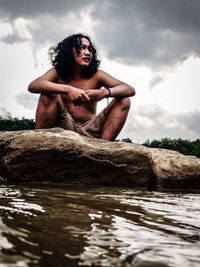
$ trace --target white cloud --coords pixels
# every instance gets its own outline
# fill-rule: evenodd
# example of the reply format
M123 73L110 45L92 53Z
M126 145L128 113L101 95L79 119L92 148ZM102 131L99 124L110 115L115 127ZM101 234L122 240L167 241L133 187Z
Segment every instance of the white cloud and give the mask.
M200 110L196 110L195 112L180 113L178 114L174 113L170 113L162 107L158 105L146 105L144 106L137 106L135 110L130 112L128 120L124 129L120 134L119 138L124 138L128 137L132 139L136 143L141 143L147 140L160 139L165 137L172 138L178 138L189 139L193 140L199 138L200 134L200 127L196 125L196 120L200 118Z
M0 108L0 116L4 118L8 118L11 117L11 113L5 108Z
M3 37L12 33L12 27L10 23L8 22L1 22L0 25L0 39Z
M28 92L23 92L19 94L16 97L16 102L21 105L25 108L28 109L34 109L35 111L36 107L38 100L38 96L34 95L36 94L31 94Z
M200 95L199 85L200 83L200 75L198 74L200 69L200 58L189 57L184 63L180 65L173 71L165 74L166 79L160 84L152 91L152 95L154 96L156 101L172 112L190 111L200 107L199 103Z

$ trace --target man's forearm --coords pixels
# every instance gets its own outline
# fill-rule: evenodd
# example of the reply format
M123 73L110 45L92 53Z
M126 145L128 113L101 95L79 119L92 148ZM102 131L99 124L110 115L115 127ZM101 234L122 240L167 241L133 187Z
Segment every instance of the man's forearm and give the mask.
M108 93L109 91L108 96L113 97L117 97L115 98L120 97L118 98L123 97L131 97L135 95L135 89L132 87L126 84L121 84L119 85L118 85L114 87L109 87L108 90L109 88Z
M36 80L31 83L30 83L28 87L28 91L32 93L36 93L41 94L39 93L46 94L62 94L67 93L67 92L70 88L70 86L62 84L59 84L52 82L44 80Z
M86 94L84 90L68 85L60 84L41 79L39 79L34 81L29 85L28 89L31 93L50 94L65 94L65 101L73 102L75 106L88 103L90 102L90 99Z

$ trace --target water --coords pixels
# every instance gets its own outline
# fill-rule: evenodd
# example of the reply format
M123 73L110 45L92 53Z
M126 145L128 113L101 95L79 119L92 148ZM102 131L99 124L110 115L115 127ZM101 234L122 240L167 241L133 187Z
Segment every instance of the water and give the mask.
M0 189L0 266L88 266L109 266L163 267L168 266L193 267L200 266L200 193L155 192L132 190L121 188L67 188L61 186L33 185L9 185L1 184Z

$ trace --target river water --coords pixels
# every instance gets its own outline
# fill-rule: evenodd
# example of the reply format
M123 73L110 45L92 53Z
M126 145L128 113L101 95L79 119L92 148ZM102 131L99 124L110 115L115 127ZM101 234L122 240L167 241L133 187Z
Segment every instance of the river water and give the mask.
M181 193L173 192L154 192L110 187L102 188L86 188L76 187L72 188L55 185L12 185L0 184L0 266L70 266L111 266L162 267L166 266L195 267L200 266L200 192Z

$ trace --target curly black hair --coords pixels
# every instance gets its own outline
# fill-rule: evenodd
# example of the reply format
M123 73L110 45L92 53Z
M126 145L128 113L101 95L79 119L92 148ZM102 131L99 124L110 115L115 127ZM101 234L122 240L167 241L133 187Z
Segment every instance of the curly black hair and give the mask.
M67 82L71 81L72 80L74 76L73 67L74 59L73 48L77 49L76 50L76 52L79 56L81 49L81 38L86 38L90 43L91 48L93 56L91 62L88 67L84 68L82 72L82 76L85 78L89 78L93 76L97 71L98 68L100 64L100 60L98 60L97 56L97 52L89 37L85 35L81 34L75 34L66 38L62 41L58 43L56 47L51 47L48 52L52 65L55 67L58 74L61 78Z

